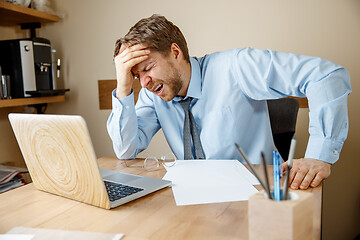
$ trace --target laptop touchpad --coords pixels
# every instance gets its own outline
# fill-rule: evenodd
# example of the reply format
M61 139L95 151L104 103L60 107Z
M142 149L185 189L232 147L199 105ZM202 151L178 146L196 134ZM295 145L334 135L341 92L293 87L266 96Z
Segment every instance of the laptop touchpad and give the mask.
M129 175L120 173L117 173L104 177L104 181L105 180L111 181L119 183L124 183L136 180L142 178L139 176Z

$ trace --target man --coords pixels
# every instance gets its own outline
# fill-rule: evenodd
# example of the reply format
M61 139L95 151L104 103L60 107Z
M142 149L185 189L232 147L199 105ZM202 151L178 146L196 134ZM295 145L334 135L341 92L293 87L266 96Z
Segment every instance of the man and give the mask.
M154 134L161 128L172 150L179 160L186 158L186 140L184 146L184 123L185 115L182 103L187 99L191 99L190 109L196 124L189 156L199 159L198 153L207 159L241 159L233 143L240 145L253 163L260 163L260 151L265 153L266 159L270 162L274 147L266 102L265 100L281 98L288 96L308 97L310 112L310 136L305 158L293 160L293 165L290 174L290 185L292 189L315 187L330 175L331 164L337 161L348 130L347 97L351 90L348 72L342 67L324 59L267 50L263 51L249 48L237 49L207 55L201 58L190 58L185 39L180 30L163 16L155 15L141 20L131 28L127 34L116 42L115 57L117 88L113 92L113 109L107 124L109 134L113 142L114 149L119 159L135 158L137 154L146 148ZM133 81L139 81L142 88L135 108L132 90ZM200 134L200 148L195 137Z

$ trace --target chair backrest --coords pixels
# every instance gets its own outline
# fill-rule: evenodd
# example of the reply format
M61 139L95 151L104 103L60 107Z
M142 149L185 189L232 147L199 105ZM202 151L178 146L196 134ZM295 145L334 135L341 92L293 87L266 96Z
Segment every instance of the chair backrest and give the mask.
M267 100L268 107L274 143L280 154L282 158L286 161L288 156L291 140L295 132L297 116L299 107L299 104L297 100L292 98L282 98L284 99Z

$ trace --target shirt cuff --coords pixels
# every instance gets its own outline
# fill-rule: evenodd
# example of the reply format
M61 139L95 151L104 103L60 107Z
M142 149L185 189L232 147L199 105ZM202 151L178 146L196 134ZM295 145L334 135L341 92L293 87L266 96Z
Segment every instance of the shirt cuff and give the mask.
M343 144L343 143L335 141L335 140L319 138L317 137L311 137L311 135L308 142L307 149L305 154L305 158L311 158L323 161L332 164L336 162L339 158L340 152L342 148Z
M135 113L135 112L134 94L132 90L131 94L125 97L120 99L116 98L116 90L113 90L112 95L112 107L114 112L114 110L117 112L121 113L121 117L124 118L131 115Z

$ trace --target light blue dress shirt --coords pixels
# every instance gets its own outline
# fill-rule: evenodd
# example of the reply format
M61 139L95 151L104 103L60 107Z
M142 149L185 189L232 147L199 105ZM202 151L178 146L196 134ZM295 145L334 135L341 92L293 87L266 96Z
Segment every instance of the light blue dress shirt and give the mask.
M320 58L273 51L248 48L243 48L214 53L200 58L191 58L191 79L186 96L194 97L190 108L194 116L204 151L207 159L241 159L233 143L242 147L251 162L260 163L260 152L264 152L268 164L271 164L272 154L274 147L266 100L281 98L288 96L307 97L310 111L309 115L310 119L309 130L310 136L305 157L317 159L331 163L336 162L347 135L348 129L347 97L351 90L349 74L344 68L332 62ZM133 93L125 98L117 99L114 90L112 100L113 108L107 123L108 132L113 142L114 151L119 159L126 159L135 158L138 153L147 148L154 135L161 127L170 147L178 159L183 159L183 132L184 112L178 101L182 99L176 96L171 102L165 102L148 90L142 89L135 107Z

